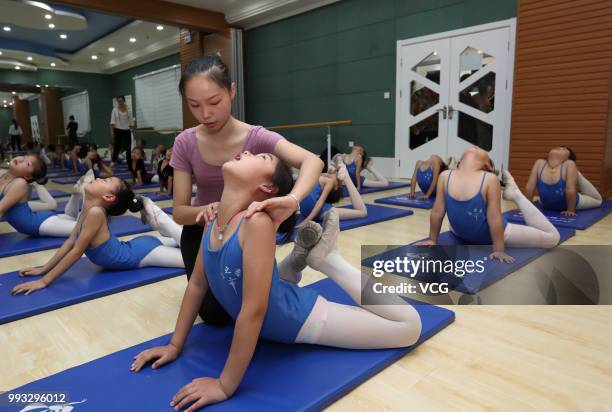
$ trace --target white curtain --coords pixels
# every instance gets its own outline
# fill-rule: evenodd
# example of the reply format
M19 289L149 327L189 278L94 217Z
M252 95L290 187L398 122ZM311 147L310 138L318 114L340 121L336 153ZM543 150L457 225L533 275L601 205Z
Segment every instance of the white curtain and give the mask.
M138 128L169 129L182 129L182 102L178 89L181 73L180 65L175 65L170 67L162 69L146 74L134 77L135 87L136 123Z
M90 112L88 92L84 91L79 93L60 98L61 99L64 121L64 130L67 126L69 121L69 116L71 115L75 116L75 120L78 124L78 134L81 135L91 131Z

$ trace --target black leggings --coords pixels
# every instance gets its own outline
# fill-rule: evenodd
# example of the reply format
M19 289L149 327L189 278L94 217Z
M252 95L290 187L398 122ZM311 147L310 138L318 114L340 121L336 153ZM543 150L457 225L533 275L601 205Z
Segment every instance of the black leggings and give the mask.
M181 237L181 250L182 256L185 266L187 278L189 279L193 271L202 240L204 227L198 225L184 225ZM212 293L209 288L205 296L199 311L200 316L206 324L221 325L227 325L233 323L233 320L230 316L219 303Z
M17 151L21 150L21 135L11 135L10 138L11 148L12 146L13 151Z
M126 162L129 166L131 163L131 130L129 129L126 130L114 128L113 131L114 137L112 158L112 162L116 164L118 157L119 153L124 150L126 151Z

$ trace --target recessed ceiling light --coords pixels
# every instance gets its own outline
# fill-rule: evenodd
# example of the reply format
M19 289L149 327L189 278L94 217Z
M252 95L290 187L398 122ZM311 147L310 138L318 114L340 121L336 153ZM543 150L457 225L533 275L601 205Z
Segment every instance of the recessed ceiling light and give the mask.
M54 29L55 27L56 26L52 23L51 23L47 26L51 29Z
M13 96L14 95L17 93L14 91L11 92Z
M4 31L9 32L11 31L11 27L7 26L4 26L3 29Z
M28 61L32 61L34 59L30 56L28 56L27 59Z
M98 58L98 56L96 55L92 55L91 58L93 60L97 60Z
M47 83L45 86L46 87L48 87Z
M50 65L51 67L55 67L56 65L56 63L55 62L51 62ZM47 87L46 85L45 87Z
M15 66L15 70L20 70L20 67L19 66Z
M3 105L4 108L8 108L7 107L6 103L5 105Z
M134 37L132 37L128 40L132 43L135 43L136 42L136 38Z
M35 87L40 88L40 85L38 84L35 85L37 86Z
M0 55L2 55L2 51L0 51Z
M11 102L10 101L9 106L12 106L13 104L13 102Z
M113 47L109 47L108 50L110 52L115 52L115 48Z
M45 13L44 18L48 20L52 19L52 16L50 14L46 14Z
M7 102L7 100L3 100L3 103L6 104Z
M157 25L156 28L158 31L162 31L164 28L164 26L162 25Z
M67 35L65 34L60 34L59 38L60 37L62 39L66 39L67 37Z

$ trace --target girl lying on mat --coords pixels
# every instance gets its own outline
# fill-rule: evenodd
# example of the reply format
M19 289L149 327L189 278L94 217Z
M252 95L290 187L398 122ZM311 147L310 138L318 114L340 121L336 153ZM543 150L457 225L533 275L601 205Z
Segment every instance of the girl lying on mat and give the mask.
M182 227L177 224L148 198L137 198L127 183L116 177L97 179L84 185L84 198L83 209L70 236L52 258L43 267L22 269L19 276L34 276L45 275L40 279L20 284L11 291L15 295L22 293L28 294L48 286L80 259L83 253L95 264L109 270L125 270L151 266L174 267L184 267L180 249L176 248L180 239ZM133 212L140 211L143 219L162 234L162 237L140 236L128 241L121 241L111 234L108 224L108 216L119 216L125 213L128 209Z
M415 193L417 183L422 193L417 197L421 200L426 200L431 197L435 196L437 184L440 173L449 169L449 165L453 164L453 159L451 156L446 163L438 155L431 155L430 158L424 161L419 160L416 164L411 181L411 190L408 196L411 198L417 198L416 192Z
M350 177L358 191L361 191L362 187L385 187L389 185L389 181L377 170L372 165L372 160L367 154L364 147L360 145L354 145L350 154L336 154L332 160L332 164L330 167L330 172L335 172L341 164L345 165L348 171ZM368 170L376 179L370 179L360 175L363 170Z
M86 177L82 177L73 188L73 192L65 208L65 214L56 214L57 202L42 184L46 183L46 167L41 158L36 155L17 157L11 160L8 171L0 171L0 215L18 232L32 236L68 237L73 230L75 225L82 199L81 188ZM35 189L40 201L28 201L30 194L29 184Z
M560 236L557 230L532 202L521 193L509 171L503 171L504 199L515 202L524 216L526 225L508 223L502 214L500 201L501 195L501 186L497 177L493 172L493 164L486 151L475 146L464 152L459 161L457 169L442 172L438 181L437 195L430 217L430 230L429 239L418 243L418 245L435 245L438 237L445 214L447 214L452 232L467 243L477 245L493 245L493 252L490 257L510 264L515 260L504 252L505 245L514 246L552 248L559 243Z
M293 180L289 169L274 155L245 152L223 165L224 188L216 217L206 230L193 274L190 279L184 296L173 337L168 345L149 349L136 356L131 368L135 373L151 360L154 369L174 360L179 356L209 287L222 306L235 319L235 329L227 361L220 377L204 377L196 379L179 390L170 404L178 410L190 406L189 411L227 399L237 390L254 353L259 338L286 343L305 343L347 348L383 348L404 347L414 344L420 335L421 321L416 310L399 298L381 305L356 307L329 302L314 291L283 280L275 263L275 232L291 233L295 217L276 224L266 212L255 212L247 218L247 209L252 202L287 195L292 190ZM310 251L307 258L310 266L328 275L358 303L361 291L361 273L345 261L335 248L338 230L325 231L319 241ZM327 219L337 219L336 212Z
M560 146L550 150L546 159L538 159L534 164L526 188L526 197L532 201L536 187L539 195L540 202L545 209L556 210L567 216L576 216L576 210L600 207L602 203L602 197L597 190L578 170L576 164L576 156L571 148Z
M333 207L332 204L341 200L343 193L343 187L347 188L353 209L339 208L337 209L340 219L344 220L362 218L367 217L367 209L363 200L353 183L344 164L341 164L336 174L322 173L318 182L312 190L300 203L300 213L304 217L303 221L321 221L326 213Z

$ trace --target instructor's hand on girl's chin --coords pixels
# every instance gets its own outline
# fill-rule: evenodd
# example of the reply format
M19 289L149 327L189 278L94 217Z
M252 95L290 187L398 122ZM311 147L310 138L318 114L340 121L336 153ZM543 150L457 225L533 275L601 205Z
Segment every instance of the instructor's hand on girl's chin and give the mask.
M180 350L172 344L167 344L169 345L154 347L143 351L134 357L134 360L130 368L131 371L138 372L146 364L151 361L154 361L152 365L153 370L173 361L180 355Z
M298 204L294 198L290 196L283 196L281 197L276 197L268 199L262 202L252 202L248 208L244 218L249 218L254 214L258 212L265 211L272 219L278 229L279 225L297 211Z
M190 412L195 411L207 405L217 403L226 400L230 396L226 394L222 385L220 379L205 377L193 379L192 382L182 387L174 396L169 404L177 411L186 408L185 411Z
M48 285L40 279L35 281L25 282L20 284L16 286L12 289L12 295L17 295L23 293L27 295L37 290L45 288Z
M515 260L512 256L508 255L504 252L497 251L490 254L489 257L492 260L498 260L505 263L513 263Z
M196 223L203 226L207 226L215 217L217 215L219 202L213 202L213 203L203 206L201 210L196 217Z
M29 276L35 276L44 275L45 273L42 268L43 267L27 267L19 271L19 275L20 277Z

